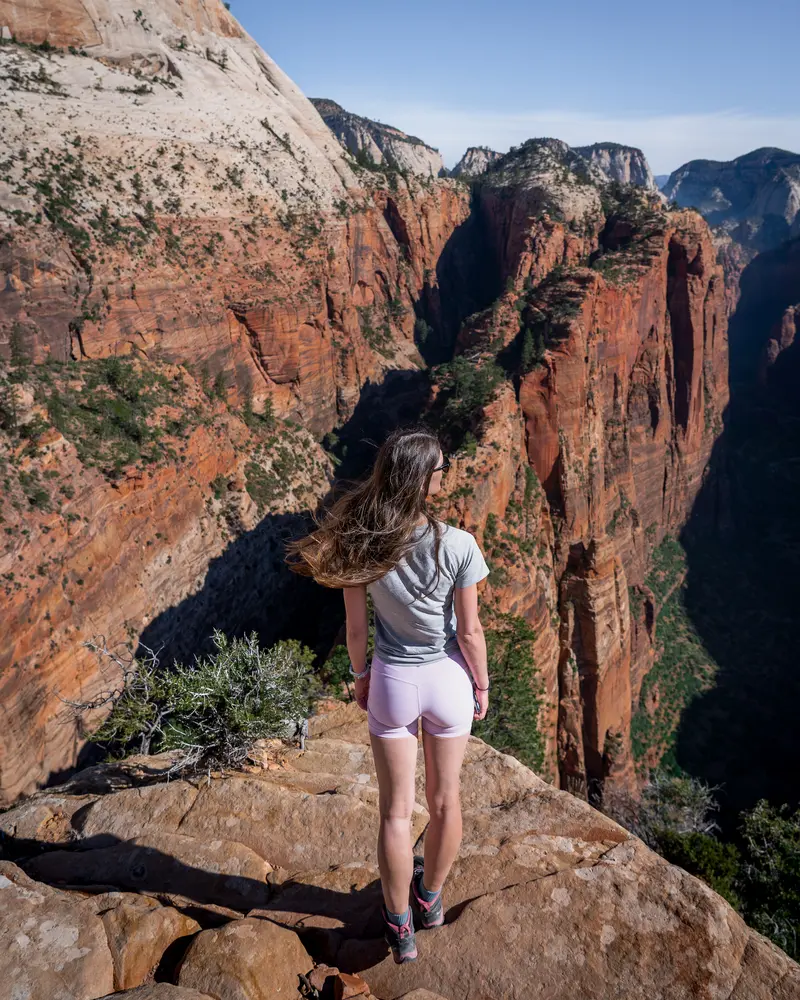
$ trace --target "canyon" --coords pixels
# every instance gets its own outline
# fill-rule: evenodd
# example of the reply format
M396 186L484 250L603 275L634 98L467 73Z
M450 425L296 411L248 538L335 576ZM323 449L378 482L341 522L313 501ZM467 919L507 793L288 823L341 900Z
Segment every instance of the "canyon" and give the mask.
M7 356L27 359L13 368L14 434L3 433L5 547L0 558L8 625L0 642L3 726L0 742L0 784L7 803L76 763L86 736L69 703L95 703L112 684L86 643L95 636L191 658L213 628L257 628L265 642L295 631L322 653L342 620L334 595L315 595L285 573L280 544L328 492L332 469L321 441L332 432L355 445L380 424L417 419L433 404L427 365L455 356L478 369L497 363L506 376L470 419L470 439L442 433L454 452L440 515L474 532L494 568L483 598L490 609L522 615L536 629L536 665L544 690L545 778L584 797L637 784L629 731L642 682L655 658L654 599L645 582L654 549L683 523L699 490L727 400L725 287L707 225L692 211L670 211L649 187L610 186L606 157L583 154L556 140L533 140L503 156L473 182L366 168L338 144L316 110L222 7L149 2L141 7L99 5L96 17L68 6L43 18L19 7L0 7L10 42L0 48L9 143L0 184L3 218L0 335ZM153 447L86 450L83 424L64 417L63 402L96 391L100 413L131 394ZM310 633L307 607L319 610Z

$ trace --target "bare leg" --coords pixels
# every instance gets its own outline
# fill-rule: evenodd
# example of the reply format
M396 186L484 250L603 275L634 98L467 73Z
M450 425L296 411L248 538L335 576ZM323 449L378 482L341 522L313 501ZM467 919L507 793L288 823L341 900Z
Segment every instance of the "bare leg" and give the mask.
M423 739L426 769L426 795L430 818L424 841L424 887L434 893L442 887L458 852L462 836L462 821L460 801L460 775L465 749L469 736L457 737L435 737L423 731Z
M415 798L415 778L418 743L415 737L383 738L372 735L371 740L379 787L380 824L378 842L378 859L385 905L390 912L402 914L406 912L409 902L409 891L413 870L413 859L411 837L411 819Z

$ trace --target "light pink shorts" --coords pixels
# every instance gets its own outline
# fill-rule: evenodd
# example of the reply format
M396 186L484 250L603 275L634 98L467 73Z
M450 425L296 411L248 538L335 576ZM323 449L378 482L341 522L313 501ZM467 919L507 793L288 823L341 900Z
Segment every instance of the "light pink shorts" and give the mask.
M384 663L376 655L372 658L368 702L368 726L371 734L384 738L417 737L418 720L421 715L424 731L436 737L454 737L467 735L471 732L474 710L471 674L462 654L458 652L435 661L413 666L398 666Z

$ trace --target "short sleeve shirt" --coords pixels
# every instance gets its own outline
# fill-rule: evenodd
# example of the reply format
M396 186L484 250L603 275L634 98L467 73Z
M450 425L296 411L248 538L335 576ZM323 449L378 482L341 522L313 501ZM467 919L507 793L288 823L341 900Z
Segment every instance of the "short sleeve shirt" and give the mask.
M385 663L412 666L440 659L458 650L454 594L455 588L464 588L482 580L489 574L489 568L475 539L470 532L442 523L439 557L439 576L437 581L434 534L429 525L417 526L412 534L413 546L395 568L367 588L372 599L375 612L375 654Z

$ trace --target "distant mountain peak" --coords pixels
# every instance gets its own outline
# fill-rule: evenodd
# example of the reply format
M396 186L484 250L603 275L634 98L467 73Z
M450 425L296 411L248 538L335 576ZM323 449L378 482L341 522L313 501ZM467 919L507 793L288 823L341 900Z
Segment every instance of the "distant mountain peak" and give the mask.
M340 143L363 165L372 164L378 166L385 164L396 166L400 170L425 176L440 176L446 171L439 151L416 136L410 135L393 126L349 112L336 102L326 98L312 98L311 102Z

